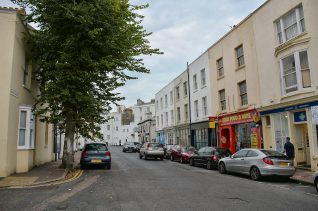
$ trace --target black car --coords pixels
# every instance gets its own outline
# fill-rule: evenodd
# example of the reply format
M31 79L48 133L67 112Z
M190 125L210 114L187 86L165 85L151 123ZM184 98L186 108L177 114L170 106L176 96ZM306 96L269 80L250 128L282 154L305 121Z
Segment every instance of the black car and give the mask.
M107 169L111 169L111 154L106 145L107 144L99 143L89 143L85 145L82 152L80 161L80 165L82 169L88 166L103 166L107 168Z
M123 147L123 152L136 152L137 151L136 148L135 144L132 142L125 142L124 146Z
M218 167L218 161L222 158L231 156L232 154L229 150L225 148L211 147L203 147L197 151L190 157L189 162L191 166L198 165L205 166L209 169L217 169Z
M141 146L142 148L142 144L139 143L135 145L137 153L138 152L139 154L140 150Z

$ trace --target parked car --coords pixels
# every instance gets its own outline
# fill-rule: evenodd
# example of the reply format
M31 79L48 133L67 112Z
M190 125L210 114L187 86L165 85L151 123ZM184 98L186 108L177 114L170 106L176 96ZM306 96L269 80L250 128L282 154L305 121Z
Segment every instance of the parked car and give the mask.
M177 160L179 161L181 157L181 146L179 145L174 145L171 150L170 155L170 160L172 161Z
M147 142L145 143L144 143L140 150L139 157L141 160L144 156L145 161L146 160L151 157L152 158L156 158L154 159L161 158L159 159L163 160L164 154L164 150L160 143L151 143Z
M142 148L142 144L139 143L135 145L136 149L136 153L137 151L139 154L140 150L141 146Z
M123 152L136 152L136 147L134 143L132 142L125 142L123 148Z
M164 158L166 159L170 159L171 152L174 145L165 145L164 150Z
M314 180L314 184L317 191L318 193L318 171L316 171L313 175ZM318 167L318 164L317 165Z
M218 161L222 158L227 157L232 155L232 154L229 150L225 148L213 147L202 147L204 148L200 148L197 152L196 150L189 159L189 164L192 166L198 165L207 167L207 169L217 169L218 167Z
M99 166L103 166L107 168L107 169L111 169L111 154L109 150L106 146L106 144L100 143L89 143L85 145L81 154L80 163L81 168L85 168L87 166L94 166L98 165Z
M180 163L188 163L191 156L192 158L193 154L197 151L196 150L194 147L190 146L184 146L186 147L181 147L181 152Z
M219 164L219 172L223 174L227 172L235 172L243 174L250 175L251 179L255 180L259 180L263 176L270 176L275 175L282 176L288 178L294 175L295 171L293 164L293 160L289 160L287 156L279 152L272 150L258 149L254 149L246 148L248 149L243 149L237 152L230 157L220 159Z

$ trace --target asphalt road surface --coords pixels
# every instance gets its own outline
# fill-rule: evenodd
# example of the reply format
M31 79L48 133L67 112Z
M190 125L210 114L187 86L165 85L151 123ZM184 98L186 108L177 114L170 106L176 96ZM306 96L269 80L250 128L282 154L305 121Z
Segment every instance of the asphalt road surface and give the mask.
M111 147L112 157L112 170L94 168L85 170L81 178L73 182L54 186L22 189L0 189L0 210L115 210L146 210L220 210L291 210L318 210L318 195L313 186L294 183L277 179L269 179L259 182L252 181L248 177L237 175L221 175L218 171L195 167L166 160L140 160L137 153L123 153L121 147Z

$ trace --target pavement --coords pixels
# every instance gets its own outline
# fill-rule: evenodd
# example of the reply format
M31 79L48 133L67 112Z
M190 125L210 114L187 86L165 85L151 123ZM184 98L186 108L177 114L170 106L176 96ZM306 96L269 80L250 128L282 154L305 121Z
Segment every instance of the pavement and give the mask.
M68 179L67 176L68 172L64 169L59 167L63 161L60 160L56 161L50 162L37 166L36 166L29 171L30 172L14 174L4 178L0 178L0 188L17 187L26 187L31 186L33 187L39 185L48 184L63 180ZM80 152L76 152L74 158L75 156L75 167L79 166L80 155L81 153ZM72 174L75 175L77 174Z
M64 169L58 168L61 164L61 160L57 160L59 161L45 163L45 164L35 167L26 173L14 174L5 178L0 178L0 188L11 187L37 186L38 185L47 184L66 179L67 173ZM297 167L295 175L290 179L294 182L308 184L313 184L313 172L309 170L299 169ZM75 166L78 166L80 158L80 152L75 152Z

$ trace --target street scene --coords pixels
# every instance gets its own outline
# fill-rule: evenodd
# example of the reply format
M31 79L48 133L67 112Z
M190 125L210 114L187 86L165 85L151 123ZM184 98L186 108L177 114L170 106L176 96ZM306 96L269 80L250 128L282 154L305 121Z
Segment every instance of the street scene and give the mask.
M67 1L45 0L1 0L0 5L0 114L0 210L289 210L318 210L318 59L318 0L202 0L198 1L144 0L77 0Z
M216 170L209 170L205 168L195 167L166 159L162 161L158 159L139 159L138 153L122 153L122 147L109 147L112 154L112 169L94 168L85 169L83 175L78 179L69 183L30 188L0 190L0 203L3 210L248 210L317 210L318 204L318 196L315 189L311 185L284 181L277 178L256 182L245 176L234 174L221 174Z

